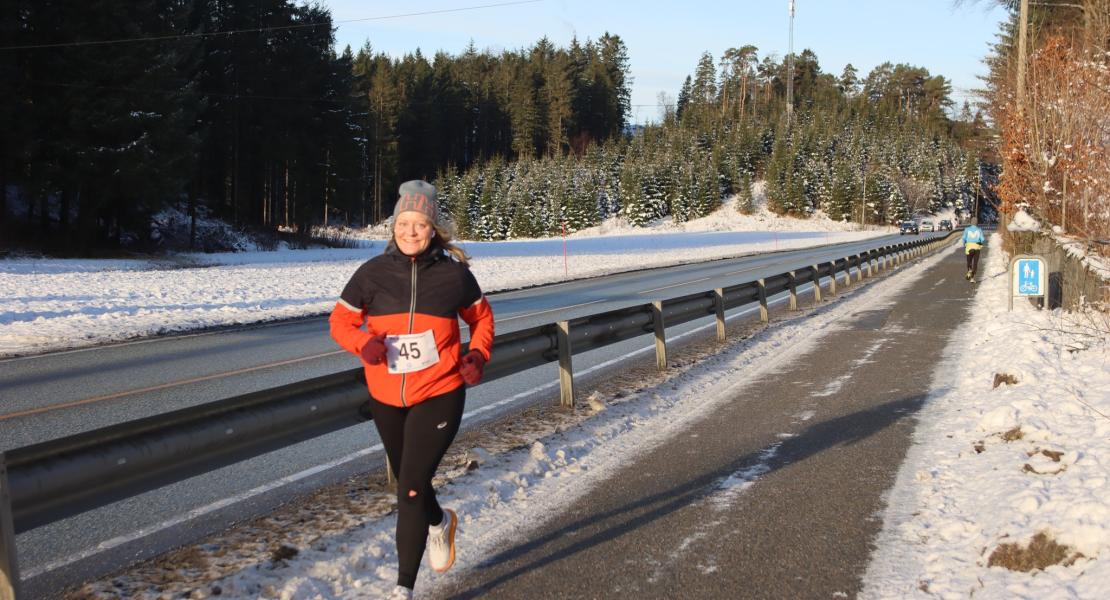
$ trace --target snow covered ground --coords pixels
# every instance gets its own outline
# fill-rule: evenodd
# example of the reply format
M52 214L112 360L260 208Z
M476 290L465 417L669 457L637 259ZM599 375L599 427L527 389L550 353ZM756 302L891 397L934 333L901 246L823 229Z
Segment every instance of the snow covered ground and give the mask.
M996 598L1001 599L1110 598L1110 357L1107 337L1110 325L1105 314L1074 315L1036 310L1026 301L1015 301L1014 312L1008 312L1007 261L1000 251L990 252L970 319L956 332L934 377L936 391L922 412L914 444L900 472L861 598ZM1026 573L990 565L1032 563L1055 554L1061 564ZM996 234L991 246L1001 246Z
M385 249L387 230L370 230L362 248L179 255L151 261L0 259L0 357L37 353L187 330L326 314L359 264ZM859 231L858 226L821 217L804 220L779 217L762 208L752 215L742 215L728 205L709 216L679 225L664 219L645 231L613 219L596 228L574 234L565 241L561 239L522 240L507 242L466 242L461 245L473 256L472 269L485 291L491 292L630 270L861 239L889 233L889 227Z
M1110 594L1110 378L1106 317L1039 311L1023 301L1007 312L1006 261L996 237L981 270L982 280L968 322L956 332L935 375L935 391L921 412L914 444L890 495L884 527L864 582L866 598L1109 598ZM744 352L725 352L690 367L680 378L627 395L591 399L594 412L573 423L553 424L520 450L497 452L471 447L440 483L442 503L460 512L459 553L455 569L443 576L422 569L416 596L477 565L494 547L523 538L542 523L542 516L587 494L625 461L659 443L729 399L747 382L807 349L851 313L885 305L943 254L906 267L901 273L851 290L849 298L797 321L781 324L741 345ZM161 565L85 586L91 597L113 597L122 589L172 597L318 599L379 597L391 589L396 573L392 515L384 495L375 514L359 515L349 502L338 509L304 509L271 524L291 550L276 554L256 529L240 535L256 545L244 551L226 538L210 540ZM764 470L757 465L723 479L710 501L723 510L759 482ZM1023 552L1039 533L1040 546L1057 552L1060 564L1025 572L1002 567L1037 557ZM299 530L289 524L309 520Z

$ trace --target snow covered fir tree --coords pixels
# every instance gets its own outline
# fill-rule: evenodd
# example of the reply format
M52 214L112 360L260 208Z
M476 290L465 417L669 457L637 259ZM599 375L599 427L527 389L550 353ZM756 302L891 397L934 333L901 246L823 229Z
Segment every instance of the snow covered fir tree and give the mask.
M978 175L976 158L964 147L972 138L946 115L951 105L947 81L907 65L880 65L858 84L852 77L835 78L820 71L814 54L804 51L796 62L797 115L793 121L785 121L781 89L785 75L785 65L766 59L756 67L756 48L747 45L742 51L729 50L716 70L711 55L705 54L679 94L678 104L665 106L663 119L630 135L612 137L576 153L535 153L509 162L495 160L460 169L452 165L440 170L437 179L463 236L482 240L508 239L519 235L546 236L593 226L616 215L639 227L664 216L679 222L705 216L735 195L737 211L752 210L752 182L765 179L768 207L776 213L804 218L820 211L833 219L871 224L892 224L921 212L954 211L967 217L973 207ZM474 227L474 198L485 198L483 219L500 223L500 228Z

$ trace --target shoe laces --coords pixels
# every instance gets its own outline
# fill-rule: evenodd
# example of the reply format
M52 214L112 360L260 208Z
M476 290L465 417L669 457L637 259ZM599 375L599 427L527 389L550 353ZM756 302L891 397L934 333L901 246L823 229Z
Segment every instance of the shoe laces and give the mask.
M448 538L451 514L444 511L444 516L443 521L439 524L439 533L432 533L429 537L429 543L434 546L437 550L445 550L449 547Z

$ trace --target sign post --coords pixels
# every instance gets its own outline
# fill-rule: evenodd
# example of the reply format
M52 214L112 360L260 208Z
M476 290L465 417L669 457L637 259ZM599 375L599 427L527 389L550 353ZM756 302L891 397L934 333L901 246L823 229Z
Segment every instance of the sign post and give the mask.
M1018 255L1011 260L1009 269L1011 283L1010 288L1009 311L1013 309L1013 297L1040 297L1042 301L1042 307L1047 294L1047 274L1045 262L1042 257L1030 255Z

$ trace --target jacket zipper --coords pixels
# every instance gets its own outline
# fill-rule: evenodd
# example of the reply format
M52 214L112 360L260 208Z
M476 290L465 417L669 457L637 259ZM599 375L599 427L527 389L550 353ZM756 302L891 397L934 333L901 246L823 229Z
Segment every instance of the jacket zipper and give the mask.
M413 333L414 320L416 304L417 284L417 265L415 257L410 257L411 266L410 289L411 287L409 318L408 331L409 335ZM402 379L400 393L401 402L404 407L408 407L405 396L407 377L407 373L402 373Z

